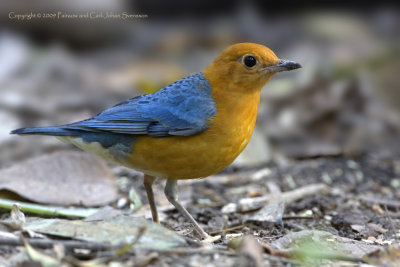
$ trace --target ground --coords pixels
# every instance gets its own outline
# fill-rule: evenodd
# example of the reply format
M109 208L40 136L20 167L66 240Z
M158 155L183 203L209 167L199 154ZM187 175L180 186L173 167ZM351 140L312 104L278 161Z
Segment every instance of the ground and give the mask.
M169 19L157 18L156 8L146 21L88 23L84 20L36 24L17 24L10 20L0 34L0 152L0 202L2 215L0 229L0 265L9 266L200 266L363 266L399 266L400 209L400 107L399 94L398 9L378 7L367 10L312 9L308 12L283 9L265 15L251 2L245 2L231 15L198 16L192 20L177 15ZM179 182L179 199L207 232L220 238L209 245L202 242L189 224L168 202L163 193L165 180L156 180L154 187L162 227L152 223L141 173L105 162L53 138L9 136L9 131L21 127L59 125L88 118L119 102L139 94L153 92L183 77L200 71L209 65L217 54L229 45L245 41L254 41L269 46L279 57L301 62L303 69L277 75L263 88L256 127L248 147L233 164L221 173L206 178ZM89 27L87 31L76 31L77 25Z

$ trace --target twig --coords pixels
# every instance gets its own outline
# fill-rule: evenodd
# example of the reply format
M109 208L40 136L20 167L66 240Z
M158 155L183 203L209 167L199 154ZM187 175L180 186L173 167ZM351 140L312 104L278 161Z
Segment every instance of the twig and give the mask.
M230 212L242 211L242 212L256 209L264 205L269 202L272 202L278 200L285 201L283 202L288 203L293 202L306 197L314 195L318 193L326 193L330 191L330 189L327 185L319 183L320 184L313 184L298 188L291 191L285 192L281 194L269 194L264 196L253 198L245 198L241 199L237 205L230 210Z
M55 244L60 244L68 248L74 248L94 250L101 250L118 249L122 247L121 245L114 245L102 243L92 242L87 242L71 240L63 240L41 239L25 239L31 246L41 248L52 248ZM0 238L0 245L18 246L22 246L25 244L21 240L12 238Z
M215 234L224 233L236 230L241 229L249 225L250 225L250 223L246 223L246 224L239 225L227 228L221 229L223 230L218 230L210 232L210 234Z
M293 202L306 197L311 196L318 193L326 193L330 192L330 188L327 185L319 183L320 184L313 184L298 188L291 191L285 192L280 195L274 197L279 198L281 198L287 203Z
M284 216L283 215L282 220L311 220L315 219L315 217L311 216Z
M276 250L276 249L269 245L268 243L264 242L259 242L259 243L264 250L267 254L274 256L286 258L288 259L293 258L291 254L289 252Z
M390 223L390 227L391 227L394 233L396 233L397 230L396 230L392 217L390 215L386 205L384 205L385 212L388 219ZM397 235L395 235L395 239L397 239Z
M80 218L84 218L97 212L100 209L90 208L74 208L74 209L57 206L42 205L38 204L24 202L5 199L0 199L0 207L10 210L13 208L14 204L18 204L21 211L30 213L51 216L74 217Z
M400 208L400 201L390 200L379 199L371 198L363 196L362 196L358 198L360 199L359 200L369 203L378 204L384 206L395 208Z
M231 185L236 184L242 184L261 180L265 178L271 174L271 169L267 167L262 169L247 171L243 171L234 173L222 174L213 175L207 178L207 180L212 181L212 183L217 184L227 184ZM182 179L181 184L191 184L196 182L199 180L192 179L190 180L183 180Z
M116 253L115 258L117 258L123 255L129 251L139 240L143 235L145 233L146 229L148 228L144 226L138 229L138 233L135 236L134 240L128 244L125 245L119 249L118 250Z
M239 257L240 256L237 252L224 249L217 249L219 248L214 249L194 248L174 248L169 250L163 251L159 251L159 254L168 254L189 255L193 254L204 255L212 255L219 254L227 256L235 257ZM270 255L265 255L264 253L263 258L264 260L294 264L298 261L295 260L281 257Z

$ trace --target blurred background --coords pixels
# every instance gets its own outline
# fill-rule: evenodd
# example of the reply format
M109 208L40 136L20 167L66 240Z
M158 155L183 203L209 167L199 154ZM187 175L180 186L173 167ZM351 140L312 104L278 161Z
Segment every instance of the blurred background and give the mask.
M22 137L8 135L10 131L19 127L63 124L87 118L116 103L139 94L151 93L176 80L204 69L225 47L238 42L256 42L270 47L279 57L296 61L303 65L303 69L276 75L263 90L257 125L251 142L246 150L235 162L236 166L263 164L272 160L283 163L289 160L325 156L344 156L357 157L369 152L382 156L399 153L400 105L400 10L396 2L381 1L377 3L356 1L343 5L341 1L311 1L306 4L301 1L278 1L273 4L263 1L186 1L138 0L129 2L124 0L22 1L2 0L0 14L0 167L10 166L16 161L57 150L72 148L50 137Z

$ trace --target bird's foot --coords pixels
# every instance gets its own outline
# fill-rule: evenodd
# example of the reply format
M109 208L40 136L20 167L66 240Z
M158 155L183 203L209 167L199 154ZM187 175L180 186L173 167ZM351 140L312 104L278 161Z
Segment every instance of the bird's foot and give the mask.
M221 239L221 235L213 236L209 236L211 235L205 234L207 235L202 237L202 241L200 241L204 244L211 244Z

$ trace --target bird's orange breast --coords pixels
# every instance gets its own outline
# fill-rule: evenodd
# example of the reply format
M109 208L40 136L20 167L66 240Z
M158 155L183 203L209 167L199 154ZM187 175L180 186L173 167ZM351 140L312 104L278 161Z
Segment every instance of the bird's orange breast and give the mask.
M260 94L260 90L253 90L247 93L231 92L227 90L219 90L218 85L212 87L212 93L217 106L217 114L212 119L210 128L199 134L191 136L175 136L160 138L145 136L138 137L137 141L133 142L132 154L128 156L127 165L147 174L159 177L173 179L189 179L205 177L218 172L227 167L242 151L248 143L252 134L256 120Z

